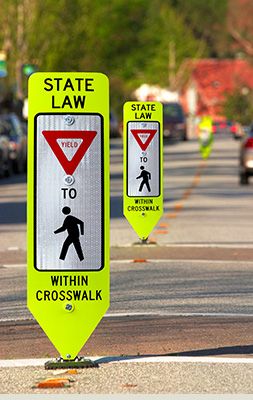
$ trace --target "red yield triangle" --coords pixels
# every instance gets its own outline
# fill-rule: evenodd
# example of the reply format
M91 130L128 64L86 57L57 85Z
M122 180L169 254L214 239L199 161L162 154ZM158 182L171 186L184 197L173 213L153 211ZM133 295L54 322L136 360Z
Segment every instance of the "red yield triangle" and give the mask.
M80 162L84 156L86 152L90 146L97 133L96 131L71 131L61 130L47 131L43 130L42 133L67 175L72 175L75 171ZM60 146L57 141L59 139L66 139L66 145L67 143L67 139L81 139L82 141L77 150L71 159L69 161L64 152Z
M143 151L145 151L149 145L157 131L156 129L131 129L131 131L137 142ZM143 140L142 141L142 136L145 139Z

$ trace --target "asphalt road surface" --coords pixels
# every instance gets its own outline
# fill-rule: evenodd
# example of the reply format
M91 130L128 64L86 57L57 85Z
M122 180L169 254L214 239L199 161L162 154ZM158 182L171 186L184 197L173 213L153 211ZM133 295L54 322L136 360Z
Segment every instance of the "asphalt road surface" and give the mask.
M122 144L120 138L111 141L111 307L85 346L85 354L90 355L146 354L151 355L223 356L251 357L253 353L253 300L252 296L253 258L253 209L252 205L253 181L247 186L240 186L238 176L238 151L239 143L231 138L220 138L215 141L212 157L205 162L200 159L197 141L165 145L164 154L164 216L150 236L148 245L140 245L135 233L122 215ZM26 188L25 175L0 180L0 251L1 307L0 322L1 358L55 356L55 351L26 308L26 212ZM228 392L237 392L231 385Z

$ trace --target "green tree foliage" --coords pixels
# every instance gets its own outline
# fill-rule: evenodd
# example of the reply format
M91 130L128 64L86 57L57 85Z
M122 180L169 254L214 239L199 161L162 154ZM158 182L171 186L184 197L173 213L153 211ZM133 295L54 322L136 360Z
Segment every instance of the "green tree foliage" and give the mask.
M84 70L100 71L105 73L110 77L112 105L115 109L120 110L125 99L129 97L135 85L136 78L139 70L144 68L141 64L141 59L145 58L145 54L141 40L141 35L144 25L146 10L146 0L112 0L109 2L102 2L99 0L93 0L93 2L88 2L87 8L88 18L84 13L82 17L84 21L86 42L85 50L80 62Z
M228 0L170 0L170 2L175 9L182 17L191 31L194 35L196 39L203 40L206 45L209 57L217 57L226 55L227 47L228 33L226 27L226 23L228 7Z
M110 77L113 106L121 108L123 99L129 98L134 88L144 82L168 85L169 42L174 43L175 73L185 58L190 58L209 55L216 51L216 29L224 18L226 0L193 0L189 1L183 0L63 0L2 0L3 4L2 11L0 15L0 24L5 28L0 31L0 47L5 45L9 39L8 56L11 71L10 78L13 82L18 61L36 63L41 71L100 71L105 73ZM23 10L25 18L20 18L20 10Z
M144 66L143 73L140 69L140 77L148 80L149 82L164 85L168 85L168 65L170 61L169 57L174 55L169 53L169 44L174 43L175 71L176 71L185 58L195 58L199 53L200 48L203 47L203 42L196 39L190 29L188 28L180 14L176 12L168 2L157 0L153 0L150 5L145 23L145 28L142 32L142 37L143 47L145 46L146 57L144 59ZM207 53L202 52L202 56Z
M233 93L228 95L227 96L224 102L223 111L228 120L235 121L239 122L244 125L252 124L253 106L253 92L248 92L244 94L242 90L238 90Z
M84 27L80 21L82 14L82 0L59 0L55 1L49 0L34 0L36 4L34 11L34 31L29 38L28 44L30 57L37 60L41 71L79 71L80 60L84 51L85 33Z

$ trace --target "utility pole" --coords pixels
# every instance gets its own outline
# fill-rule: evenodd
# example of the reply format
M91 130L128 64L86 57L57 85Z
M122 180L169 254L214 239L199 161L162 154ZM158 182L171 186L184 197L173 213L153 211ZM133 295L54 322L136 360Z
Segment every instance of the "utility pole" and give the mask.
M175 90L175 80L176 62L176 56L175 43L172 39L169 43L169 47L168 72L168 80L169 88L171 91Z
M18 100L23 100L24 95L23 94L23 84L22 69L24 53L24 2L25 1L21 0L18 2L17 9L17 50L16 69L17 97Z

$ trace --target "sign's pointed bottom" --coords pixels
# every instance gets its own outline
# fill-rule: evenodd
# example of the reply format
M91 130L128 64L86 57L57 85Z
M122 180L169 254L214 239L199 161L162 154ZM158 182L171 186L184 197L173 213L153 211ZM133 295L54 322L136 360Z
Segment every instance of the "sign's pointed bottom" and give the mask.
M135 213L136 215L131 214L128 210L124 210L124 215L128 221L128 222L136 233L140 240L139 244L143 244L141 245L147 244L147 241L150 234L157 224L162 216L163 213L162 204L160 204L160 210L154 215L148 215L146 218L141 215L141 213Z
M81 368L98 368L99 364L96 362L86 358L78 356L73 360L65 360L62 358L58 358L54 360L47 361L44 366L46 367L44 368L48 370L51 369L61 369L76 368L74 369Z
M109 307L109 300L106 296L108 287L104 286L102 292L105 296L103 299L103 303L95 302L95 300L91 303L83 301L75 302L73 311L66 311L66 308L58 302L51 302L43 303L41 302L35 306L31 300L35 297L31 291L29 294L31 298L29 297L28 307L36 320L58 352L59 353L60 359L69 361L76 360L84 345L101 320L103 316ZM71 291L70 287L66 287L67 291ZM80 287L76 287L75 291L79 290Z

